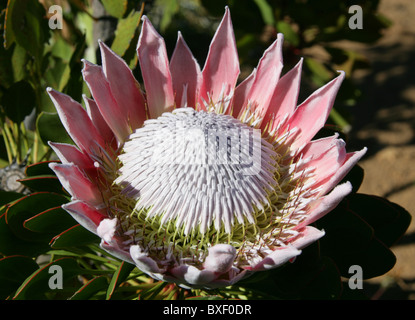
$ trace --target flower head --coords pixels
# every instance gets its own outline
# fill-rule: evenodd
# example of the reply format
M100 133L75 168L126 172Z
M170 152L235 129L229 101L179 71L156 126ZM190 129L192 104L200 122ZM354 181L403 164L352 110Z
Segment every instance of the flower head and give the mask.
M229 10L227 9L211 43L205 65L202 71L180 34L173 54L169 62L164 41L145 16L137 49L145 90L141 88L125 62L100 41L103 67L84 61L83 76L94 99L84 97L85 107L63 94L47 88L62 121L76 145L50 143L62 162L51 166L72 198L64 207L79 223L102 239L101 246L116 257L134 264L154 278L176 283L184 287L218 287L230 285L253 272L277 267L299 255L302 248L322 237L325 233L309 225L335 207L351 190L350 183L337 185L366 151L346 153L345 144L337 135L317 140L311 140L325 123L333 104L335 96L344 77L342 73L297 106L302 60L282 77L282 35L267 49L253 73L237 86L239 63Z

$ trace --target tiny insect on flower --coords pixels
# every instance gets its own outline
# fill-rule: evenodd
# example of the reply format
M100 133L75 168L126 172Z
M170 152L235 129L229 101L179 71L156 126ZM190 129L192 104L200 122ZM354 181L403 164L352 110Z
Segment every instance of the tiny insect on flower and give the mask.
M231 285L254 272L274 268L292 260L301 253L301 249L321 238L325 232L309 225L333 209L352 189L350 182L338 184L367 150L347 153L344 141L335 135L313 141L314 136L325 124L344 76L344 72L297 105L303 60L281 77L283 35L279 36L264 53L257 67L245 80L238 84L239 64L230 13L227 7L224 16L212 40L204 67L200 67L180 33L171 60L167 55L164 41L144 15L137 50L144 86L140 86L125 62L100 41L102 67L84 60L83 76L93 98L84 97L85 107L64 94L48 88L48 92L67 131L76 145L49 142L61 161L50 165L73 199L63 206L79 223L102 239L101 246L116 257L133 264L154 278L175 283L185 288L215 288Z

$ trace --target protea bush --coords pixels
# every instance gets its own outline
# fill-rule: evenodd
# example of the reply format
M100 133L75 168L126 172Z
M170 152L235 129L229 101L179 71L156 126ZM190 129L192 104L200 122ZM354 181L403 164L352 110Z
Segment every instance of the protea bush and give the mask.
M211 42L205 64L201 69L180 32L172 56L168 57L164 41L147 17L143 17L137 52L143 83L137 81L128 65L103 42L99 42L102 66L84 60L82 74L91 94L83 96L83 104L49 86L47 91L73 144L50 141L50 146L60 160L29 166L22 182L36 192L6 204L1 222L4 257L0 262L0 267L5 268L15 265L25 270L19 278L24 283L6 292L5 296L24 299L54 291L47 284L47 267L60 265L65 276L65 286L76 289L62 298L112 298L116 288L120 290L119 298L178 298L200 296L251 298L308 298L315 287L316 297L337 298L347 290L340 279L347 276L350 265L361 265L366 279L381 274L393 267L394 257L389 248L407 228L408 216L404 210L386 200L356 193L364 175L357 163L367 150L347 152L345 140L336 132L325 135L324 127L346 73L339 71L339 75L302 101L298 101L302 72L302 59L290 70L284 70L282 53L283 35L279 34L263 55L250 75L239 82L240 68L230 12L228 8ZM41 268L31 257L46 253L52 260Z

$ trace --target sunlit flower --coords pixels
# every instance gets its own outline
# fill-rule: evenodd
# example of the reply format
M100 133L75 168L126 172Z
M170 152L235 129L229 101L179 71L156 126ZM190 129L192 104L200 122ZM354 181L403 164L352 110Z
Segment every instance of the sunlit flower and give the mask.
M200 287L213 288L231 285L253 272L274 268L294 259L304 247L322 237L325 232L309 226L335 207L353 189L350 183L338 184L367 150L346 154L344 141L336 135L312 141L316 133L324 126L343 78L344 72L297 106L301 74L302 60L282 77L282 35L267 49L251 75L238 85L239 63L229 10L227 9L211 43L205 65L202 71L180 33L172 57L168 60L164 41L145 16L137 49L145 91L141 88L126 63L101 42L102 68L84 60L83 76L94 99L84 97L85 107L64 94L47 88L63 124L77 146L50 142L62 162L50 165L72 198L64 207L79 223L102 239L101 246L116 257L133 264L154 278L176 283L183 287Z

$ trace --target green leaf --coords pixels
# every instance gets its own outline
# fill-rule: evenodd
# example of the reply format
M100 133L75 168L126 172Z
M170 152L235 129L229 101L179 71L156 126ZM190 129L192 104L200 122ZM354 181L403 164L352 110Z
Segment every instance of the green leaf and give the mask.
M40 67L43 54L44 44L49 40L49 29L46 17L46 13L44 8L38 1L22 0L10 0L8 4L6 28L7 29L6 44L7 49L11 43L15 41L35 57L35 61Z
M23 121L25 117L31 113L35 106L35 92L30 84L23 80L13 84L8 90L6 90L2 98L2 104L9 119L16 123L19 123Z
M37 127L38 133L43 143L47 145L48 141L73 144L72 140L69 136L62 124L57 113L53 113L41 112L37 119Z
M25 220L24 227L32 231L46 233L56 235L74 226L77 222L73 219L71 215L64 210L61 206L48 209L42 212L37 215Z
M27 177L29 178L20 179L19 182L33 191L41 192L42 191L58 193L67 194L64 190L58 178L54 175L42 175L44 176Z
M40 192L38 193L34 193L20 199L8 208L6 212L6 220L9 227L16 236L26 241L41 242L49 241L49 238L41 234L30 231L24 227L24 221L42 212L51 208L56 207L68 202L67 198L61 195L47 192Z
M17 44L14 48L12 57L11 62L13 67L13 71L14 81L17 82L23 80L26 74L27 53L25 49L22 47L18 45Z
M355 212L373 228L375 236L387 246L391 246L397 242L404 234L410 225L411 219L411 215L403 208L387 199L372 195L360 194L355 194L348 197L348 204L351 210Z
M4 299L15 292L26 278L34 272L39 268L35 261L31 258L24 256L19 256L7 256L0 260L0 299Z
M266 0L254 0L254 1L257 5L260 11L265 24L272 26L274 25L275 21L273 12L272 7L268 4Z
M54 173L52 169L50 169L49 164L59 162L57 161L44 161L32 164L26 166L25 172L26 176L31 177L39 176L44 175L54 175Z
M11 64L12 56L12 52L10 48L10 50L6 50L3 46L0 46L0 85L4 87L5 88L7 88L12 85L14 81L13 72L14 72L12 62Z
M298 33L294 31L294 30L290 24L286 22L281 20L282 21L277 21L276 25L277 31L284 34L284 39L292 45L296 47L300 44L300 39Z
M75 247L89 244L94 243L99 243L100 240L98 236L89 231L82 226L77 224L53 238L51 245L52 248L57 249L61 249L71 247Z
M340 297L342 288L340 275L334 262L329 257L320 256L318 243L315 243L303 250L302 254L295 259L292 263L288 263L278 268L272 270L255 273L251 276L235 285L243 288L243 294L248 299L336 299Z
M363 271L363 279L369 279L383 275L392 269L396 262L396 258L392 251L381 242L374 237L370 242L356 249L356 251L342 254L340 252L336 257L335 261L340 272L343 277L350 277L349 268L354 265L357 265L361 267Z
M115 33L115 37L113 42L111 48L115 53L122 57L130 46L131 45L131 41L134 37L138 29L141 17L141 13L136 11L132 10L126 18L119 20Z
M59 289L55 289L55 291L49 287L49 281L53 274L48 272L51 266L57 266L61 267L62 271L62 277L64 283L73 278L85 272L85 270L79 267L78 263L74 259L70 258L61 258L50 263L30 275L17 290L15 296L12 298L15 300L24 300L45 299L47 298L46 293L51 292L57 293L61 291ZM65 283L64 286L65 289Z
M106 277L102 276L98 276L96 277L91 279L70 297L69 300L87 300L91 298L97 293L101 291L105 291L108 285L108 281Z
M109 286L107 291L106 300L110 300L114 293L114 292L119 285L126 280L131 271L135 268L135 267L136 266L129 263L123 261L118 268L114 274L112 278Z
M5 191L0 190L0 208L5 205L21 198L24 196L23 194L15 192L11 192Z
M3 34L4 40L4 45L3 43L4 48L9 49L11 46L15 41L15 36L13 31L13 27L12 23L13 19L12 14L13 16L14 7L17 7L16 3L17 1L10 0L12 1L8 1L5 18L4 29L4 36Z
M84 56L85 51L87 46L86 41L86 37L85 35L80 39L78 40L73 53L69 61L68 68L70 69L69 78L63 91L77 101L81 101L82 97L84 83L83 82L82 72L83 64L81 60Z
M325 85L332 77L332 73L328 67L322 62L310 57L304 59L306 65L311 72L310 76L315 85L320 86L318 87Z
M31 241L27 241L22 239L18 237L12 232L7 223L4 214L0 216L0 253L5 256L14 255L24 255L34 257L40 254L47 252L50 248L46 242L42 243Z
M172 20L174 15L178 12L179 8L179 5L177 0L157 0L156 2L156 6L164 8L163 9L163 15L160 22L160 30L163 34L164 33L170 24Z
M319 241L322 254L327 256L334 260L342 276L349 277L348 269L353 265L358 265L362 267L365 279L382 275L388 271L394 266L396 259L392 252L377 238L375 229L358 214L351 210L349 200L344 200L339 206L323 218L317 221L316 224L319 229L324 229L326 233L324 237ZM351 195L352 198L356 195Z
M321 251L329 256L334 257L340 256L350 252L353 252L366 245L373 239L374 233L373 229L361 218L342 204L340 205L321 219L316 222L317 229L325 230L325 236L320 241Z
M128 2L127 0L101 0L102 3L106 11L112 16L118 18L122 18L126 10Z

